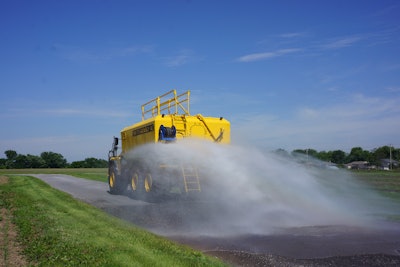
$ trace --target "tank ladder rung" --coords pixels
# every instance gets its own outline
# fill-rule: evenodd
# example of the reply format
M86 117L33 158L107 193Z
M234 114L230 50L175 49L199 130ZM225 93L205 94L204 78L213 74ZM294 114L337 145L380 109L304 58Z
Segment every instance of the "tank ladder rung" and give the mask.
M201 190L198 172L196 167L190 166L183 166L182 164L182 173L184 181L185 189L186 193L188 193L190 191L198 191L200 192Z
M174 115L173 117L172 115L172 123L176 128L177 133L179 133L183 136L185 136L187 135L186 122L186 118L183 116L178 115Z

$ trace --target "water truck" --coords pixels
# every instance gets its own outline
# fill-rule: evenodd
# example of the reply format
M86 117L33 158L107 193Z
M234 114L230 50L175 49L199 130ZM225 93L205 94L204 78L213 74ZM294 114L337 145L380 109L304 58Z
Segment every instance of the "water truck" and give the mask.
M192 138L203 139L213 142L224 144L230 144L230 122L222 117L206 117L200 114L190 115L189 109L190 105L190 90L178 95L175 89L151 100L141 106L142 121L123 128L120 133L120 138L114 137L113 144L108 156L108 180L110 193L115 194L131 193L142 199L147 199L167 194L189 195L193 192L201 192L201 178L195 162L189 164L172 160L172 162L160 162L146 155L134 153L136 149L148 144L154 144L155 147L173 145L185 139ZM121 153L117 153L119 149L119 140L121 144Z

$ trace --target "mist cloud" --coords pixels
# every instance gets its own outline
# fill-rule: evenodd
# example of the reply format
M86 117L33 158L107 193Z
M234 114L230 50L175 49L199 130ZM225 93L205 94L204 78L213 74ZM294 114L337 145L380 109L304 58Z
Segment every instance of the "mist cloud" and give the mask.
M233 145L226 145L190 140L184 140L175 144L151 144L139 147L128 154L128 158L140 158L143 164L154 166L161 164L195 165L199 169L202 192L194 201L182 201L158 204L156 206L165 216L175 218L172 226L165 225L151 230L163 234L229 235L271 233L283 228L322 225L372 226L376 215L391 211L385 200L356 181L346 172L330 169L318 161L309 162L302 159L286 158L252 147L245 147ZM181 179L176 176L170 177L156 173L160 179ZM152 220L161 220L158 213L152 214Z

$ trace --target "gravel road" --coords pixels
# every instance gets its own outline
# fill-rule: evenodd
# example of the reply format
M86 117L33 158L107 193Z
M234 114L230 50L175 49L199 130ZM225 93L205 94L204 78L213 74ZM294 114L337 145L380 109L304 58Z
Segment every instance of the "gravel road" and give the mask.
M81 179L66 175L37 174L31 175L44 181L53 187L68 193L77 199L81 200L99 208L108 213L180 243L185 244L221 259L234 266L400 266L400 224L382 222L382 227L376 228L366 228L335 225L276 229L276 231L267 233L230 234L225 234L223 220L211 220L204 211L218 208L216 204L209 201L184 201L172 200L161 203L149 203L134 199L126 195L113 195L108 193L108 183ZM224 218L224 212L220 211L221 217Z

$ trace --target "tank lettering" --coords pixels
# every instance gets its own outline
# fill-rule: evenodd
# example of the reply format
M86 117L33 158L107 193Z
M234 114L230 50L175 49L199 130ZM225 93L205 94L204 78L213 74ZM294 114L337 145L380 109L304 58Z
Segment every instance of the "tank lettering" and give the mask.
M137 129L132 131L132 136L136 136L142 134L143 134L154 131L154 125L152 124L150 125L148 125Z

